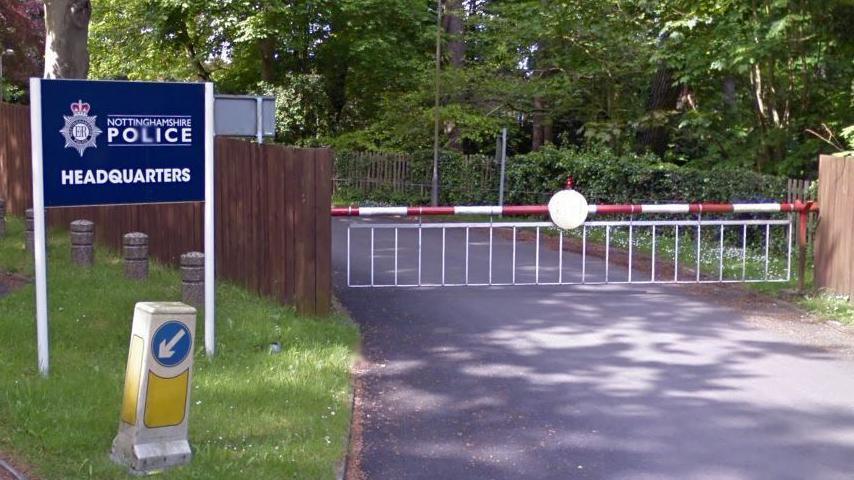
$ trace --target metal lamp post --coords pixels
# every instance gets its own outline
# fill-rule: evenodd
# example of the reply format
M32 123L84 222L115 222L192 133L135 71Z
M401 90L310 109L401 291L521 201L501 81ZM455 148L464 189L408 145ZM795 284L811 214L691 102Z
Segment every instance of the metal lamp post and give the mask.
M0 102L5 101L5 92L3 84L4 77L3 76L3 57L9 55L13 55L15 50L10 49L6 49L0 53Z

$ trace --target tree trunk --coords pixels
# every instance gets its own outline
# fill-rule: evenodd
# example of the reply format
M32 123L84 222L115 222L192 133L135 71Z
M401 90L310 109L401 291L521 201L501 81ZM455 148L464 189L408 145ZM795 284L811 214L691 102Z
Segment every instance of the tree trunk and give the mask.
M664 122L666 113L676 109L679 96L679 89L673 85L673 79L671 70L664 66L660 66L653 78L647 104L647 114L652 117L652 124L646 128L639 130L637 138L639 150L649 150L661 157L666 151L669 140L669 136L666 126L660 123Z
M454 69L463 67L465 63L466 45L464 39L463 4L463 0L444 0L444 15L442 18L443 29L447 39L448 63L449 67ZM445 122L445 130L448 136L448 147L453 150L458 151L462 151L462 146L460 140L460 131L458 126L453 122Z
M462 0L445 0L445 14L443 17L443 28L448 39L447 46L449 54L449 65L454 68L459 68L463 66L465 62L466 47L463 34L464 32L464 25L462 16L463 12L463 5Z
M552 117L544 112L544 116L542 124L542 132L543 144L554 144L553 121Z
M270 37L262 39L259 43L259 47L261 63L261 77L264 82L272 83L275 79L275 72L274 68L275 56L275 47L274 38Z
M724 80L723 87L723 95L724 103L727 108L728 112L735 112L737 108L737 90L735 77L731 75L727 75Z
M44 78L87 78L89 65L88 41L88 28L91 15L91 5L89 0L45 0L45 22L46 30Z
M541 148L546 141L544 128L545 120L543 99L539 96L535 96L533 102L534 109L532 115L532 137L531 150L535 151Z

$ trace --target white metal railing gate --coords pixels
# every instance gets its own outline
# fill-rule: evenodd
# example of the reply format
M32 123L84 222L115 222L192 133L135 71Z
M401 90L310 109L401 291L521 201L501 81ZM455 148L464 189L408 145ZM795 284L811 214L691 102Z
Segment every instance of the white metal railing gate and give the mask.
M347 285L351 287L442 287L461 286L685 283L784 282L791 278L793 232L791 219L704 219L699 216L694 220L647 220L589 221L575 230L561 230L549 222L420 222L375 223L369 222L351 222L346 230Z

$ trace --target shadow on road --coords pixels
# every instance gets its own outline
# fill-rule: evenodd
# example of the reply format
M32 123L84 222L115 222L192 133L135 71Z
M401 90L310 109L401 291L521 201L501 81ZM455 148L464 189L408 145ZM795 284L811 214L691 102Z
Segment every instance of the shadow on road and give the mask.
M371 364L362 377L364 391L362 468L367 478L530 479L850 479L854 460L854 414L847 399L854 397L853 365L830 353L798 343L748 324L736 311L712 304L680 287L509 287L405 290L397 289L346 289L338 271L338 295L363 328L364 354Z

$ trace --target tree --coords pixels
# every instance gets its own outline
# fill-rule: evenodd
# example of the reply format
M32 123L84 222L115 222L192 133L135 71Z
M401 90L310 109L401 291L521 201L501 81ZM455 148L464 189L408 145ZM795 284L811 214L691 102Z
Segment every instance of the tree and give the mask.
M734 0L674 0L659 3L663 28L670 36L663 52L663 60L674 67L678 80L691 85L697 99L697 108L687 113L681 124L700 143L713 146L703 155L717 160L734 162L760 170L802 175L805 165L814 164L820 145L819 141L805 134L806 128L817 127L824 122L835 128L842 128L848 118L852 95L850 80L854 75L854 67L850 60L854 54L854 37L850 28L850 20L854 15L854 5L844 0L816 2L761 0L746 2Z
M44 33L43 6L41 2L36 0L8 0L0 3L0 52L10 48L14 53L4 58L4 85L10 82L23 87L29 77L41 75L43 71L44 49Z
M45 53L45 64L44 77L49 78L87 78L89 69L88 30L91 13L91 5L89 0L45 0L45 26L46 30Z
M559 146L606 147L615 152L649 149L667 161L704 167L733 166L793 174L811 171L823 142L803 132L825 123L836 132L851 124L854 32L850 27L854 6L849 0L658 0L443 0L446 8L441 39L444 43L441 73L441 145L471 153L493 151L496 131L509 126L513 151L522 153L551 142ZM314 0L305 3L280 0L96 0L91 29L92 75L97 78L212 80L223 93L266 92L277 95L280 140L305 145L332 144L340 148L415 150L433 146L436 0ZM29 3L24 0L7 0L0 5L0 16L8 3Z

